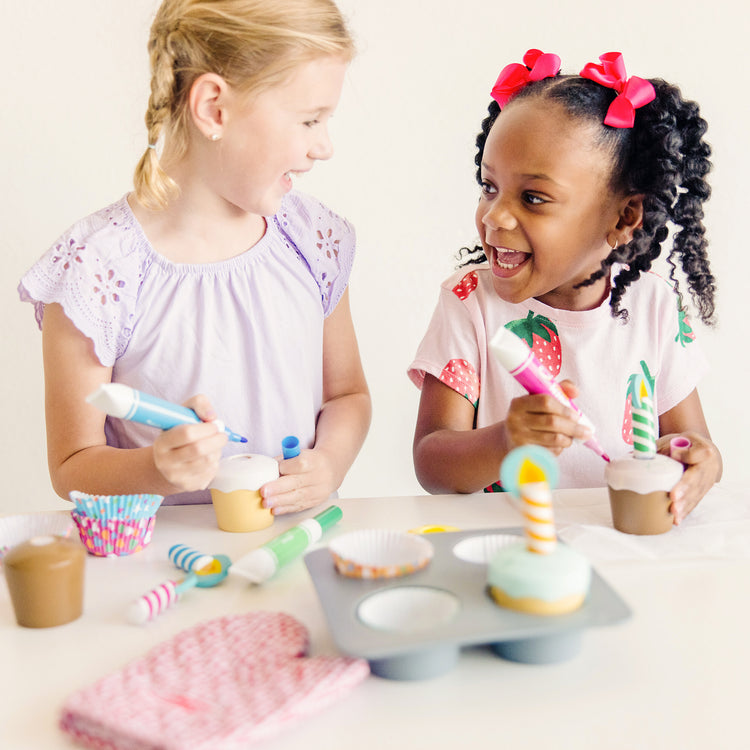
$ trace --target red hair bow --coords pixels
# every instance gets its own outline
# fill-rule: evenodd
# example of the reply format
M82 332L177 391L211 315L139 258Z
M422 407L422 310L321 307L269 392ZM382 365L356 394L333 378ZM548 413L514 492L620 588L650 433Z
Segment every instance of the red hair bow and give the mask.
M619 128L629 128L633 127L635 116L635 109L639 108L652 101L656 96L654 87L648 80L635 76L627 78L622 54L618 52L608 52L599 57L601 64L589 63L580 71L580 76L596 82L603 86L614 89L618 94L611 104L604 119L604 124Z
M532 81L538 81L544 78L553 77L559 72L561 62L559 56L549 53L544 53L536 49L529 49L523 57L523 64L513 63L504 67L499 76L491 92L492 98L503 108L512 97Z

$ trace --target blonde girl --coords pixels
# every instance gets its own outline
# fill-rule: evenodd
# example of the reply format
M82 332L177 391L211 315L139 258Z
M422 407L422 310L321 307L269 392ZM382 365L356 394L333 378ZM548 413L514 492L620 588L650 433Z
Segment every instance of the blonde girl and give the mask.
M263 486L264 503L279 514L317 505L336 491L363 443L370 421L370 401L350 313L348 283L356 243L352 226L318 201L293 189L292 178L333 155L327 126L338 102L354 45L337 6L328 0L165 0L157 12L150 33L151 91L146 117L148 144L135 172L135 191L70 227L22 279L19 289L22 299L33 302L43 335L49 468L54 488L64 498L73 489L99 493L154 492L167 495L167 503L204 502L220 457L234 451L279 456L282 437L294 433L304 450L295 458L280 461L280 478ZM84 397L110 381L193 407L204 422L158 433L146 426L103 416ZM230 443L210 420L219 417L249 439L248 445Z

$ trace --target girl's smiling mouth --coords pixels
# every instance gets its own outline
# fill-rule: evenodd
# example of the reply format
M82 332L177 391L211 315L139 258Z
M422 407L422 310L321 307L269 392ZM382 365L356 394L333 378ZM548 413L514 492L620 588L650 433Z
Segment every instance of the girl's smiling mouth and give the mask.
M531 258L531 254L526 252L510 250L505 248L498 248L490 246L491 256L491 268L494 275L502 278L506 278L514 275L520 267L524 266L527 261Z

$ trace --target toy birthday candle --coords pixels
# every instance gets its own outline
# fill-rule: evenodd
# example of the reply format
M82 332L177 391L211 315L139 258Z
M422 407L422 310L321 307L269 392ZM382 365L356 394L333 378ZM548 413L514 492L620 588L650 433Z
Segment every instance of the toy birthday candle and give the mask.
M526 445L515 449L508 454L501 467L501 481L504 488L520 499L521 511L524 518L524 526L527 550L540 554L549 554L554 551L557 544L552 505L551 488L556 485L558 476L557 462L551 452L540 446Z
M653 404L653 396L647 379L641 375L637 375L634 382L634 389L631 408L633 431L634 458L642 459L653 459L656 454L656 423Z

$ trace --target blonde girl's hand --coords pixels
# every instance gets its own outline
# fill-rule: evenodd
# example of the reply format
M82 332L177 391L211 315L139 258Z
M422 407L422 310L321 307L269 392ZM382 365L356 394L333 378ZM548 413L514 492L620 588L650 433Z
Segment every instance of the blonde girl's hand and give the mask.
M670 441L679 435L671 434L659 438L659 451L681 462L686 467L683 476L670 493L671 505L670 509L674 516L674 524L678 525L692 511L721 475L722 465L721 457L717 447L708 439L696 432L686 432L678 437L686 437L690 442L690 447L670 449Z
M274 515L278 515L295 512L316 506L329 499L330 495L337 489L333 464L326 452L319 448L302 450L298 456L285 460L278 456L280 477L260 487L263 506L271 509Z
M161 433L153 443L153 455L156 468L168 482L179 492L193 491L205 489L216 474L222 451L228 440L227 435L211 422L218 417L206 396L198 395L186 401L183 405L194 410L203 422L199 424L181 425Z
M512 399L505 422L505 430L510 448L526 444L534 444L543 446L558 455L576 439L587 440L591 435L591 430L577 422L576 413L549 394L533 394ZM571 399L578 395L578 391L571 381L560 381L560 386Z

